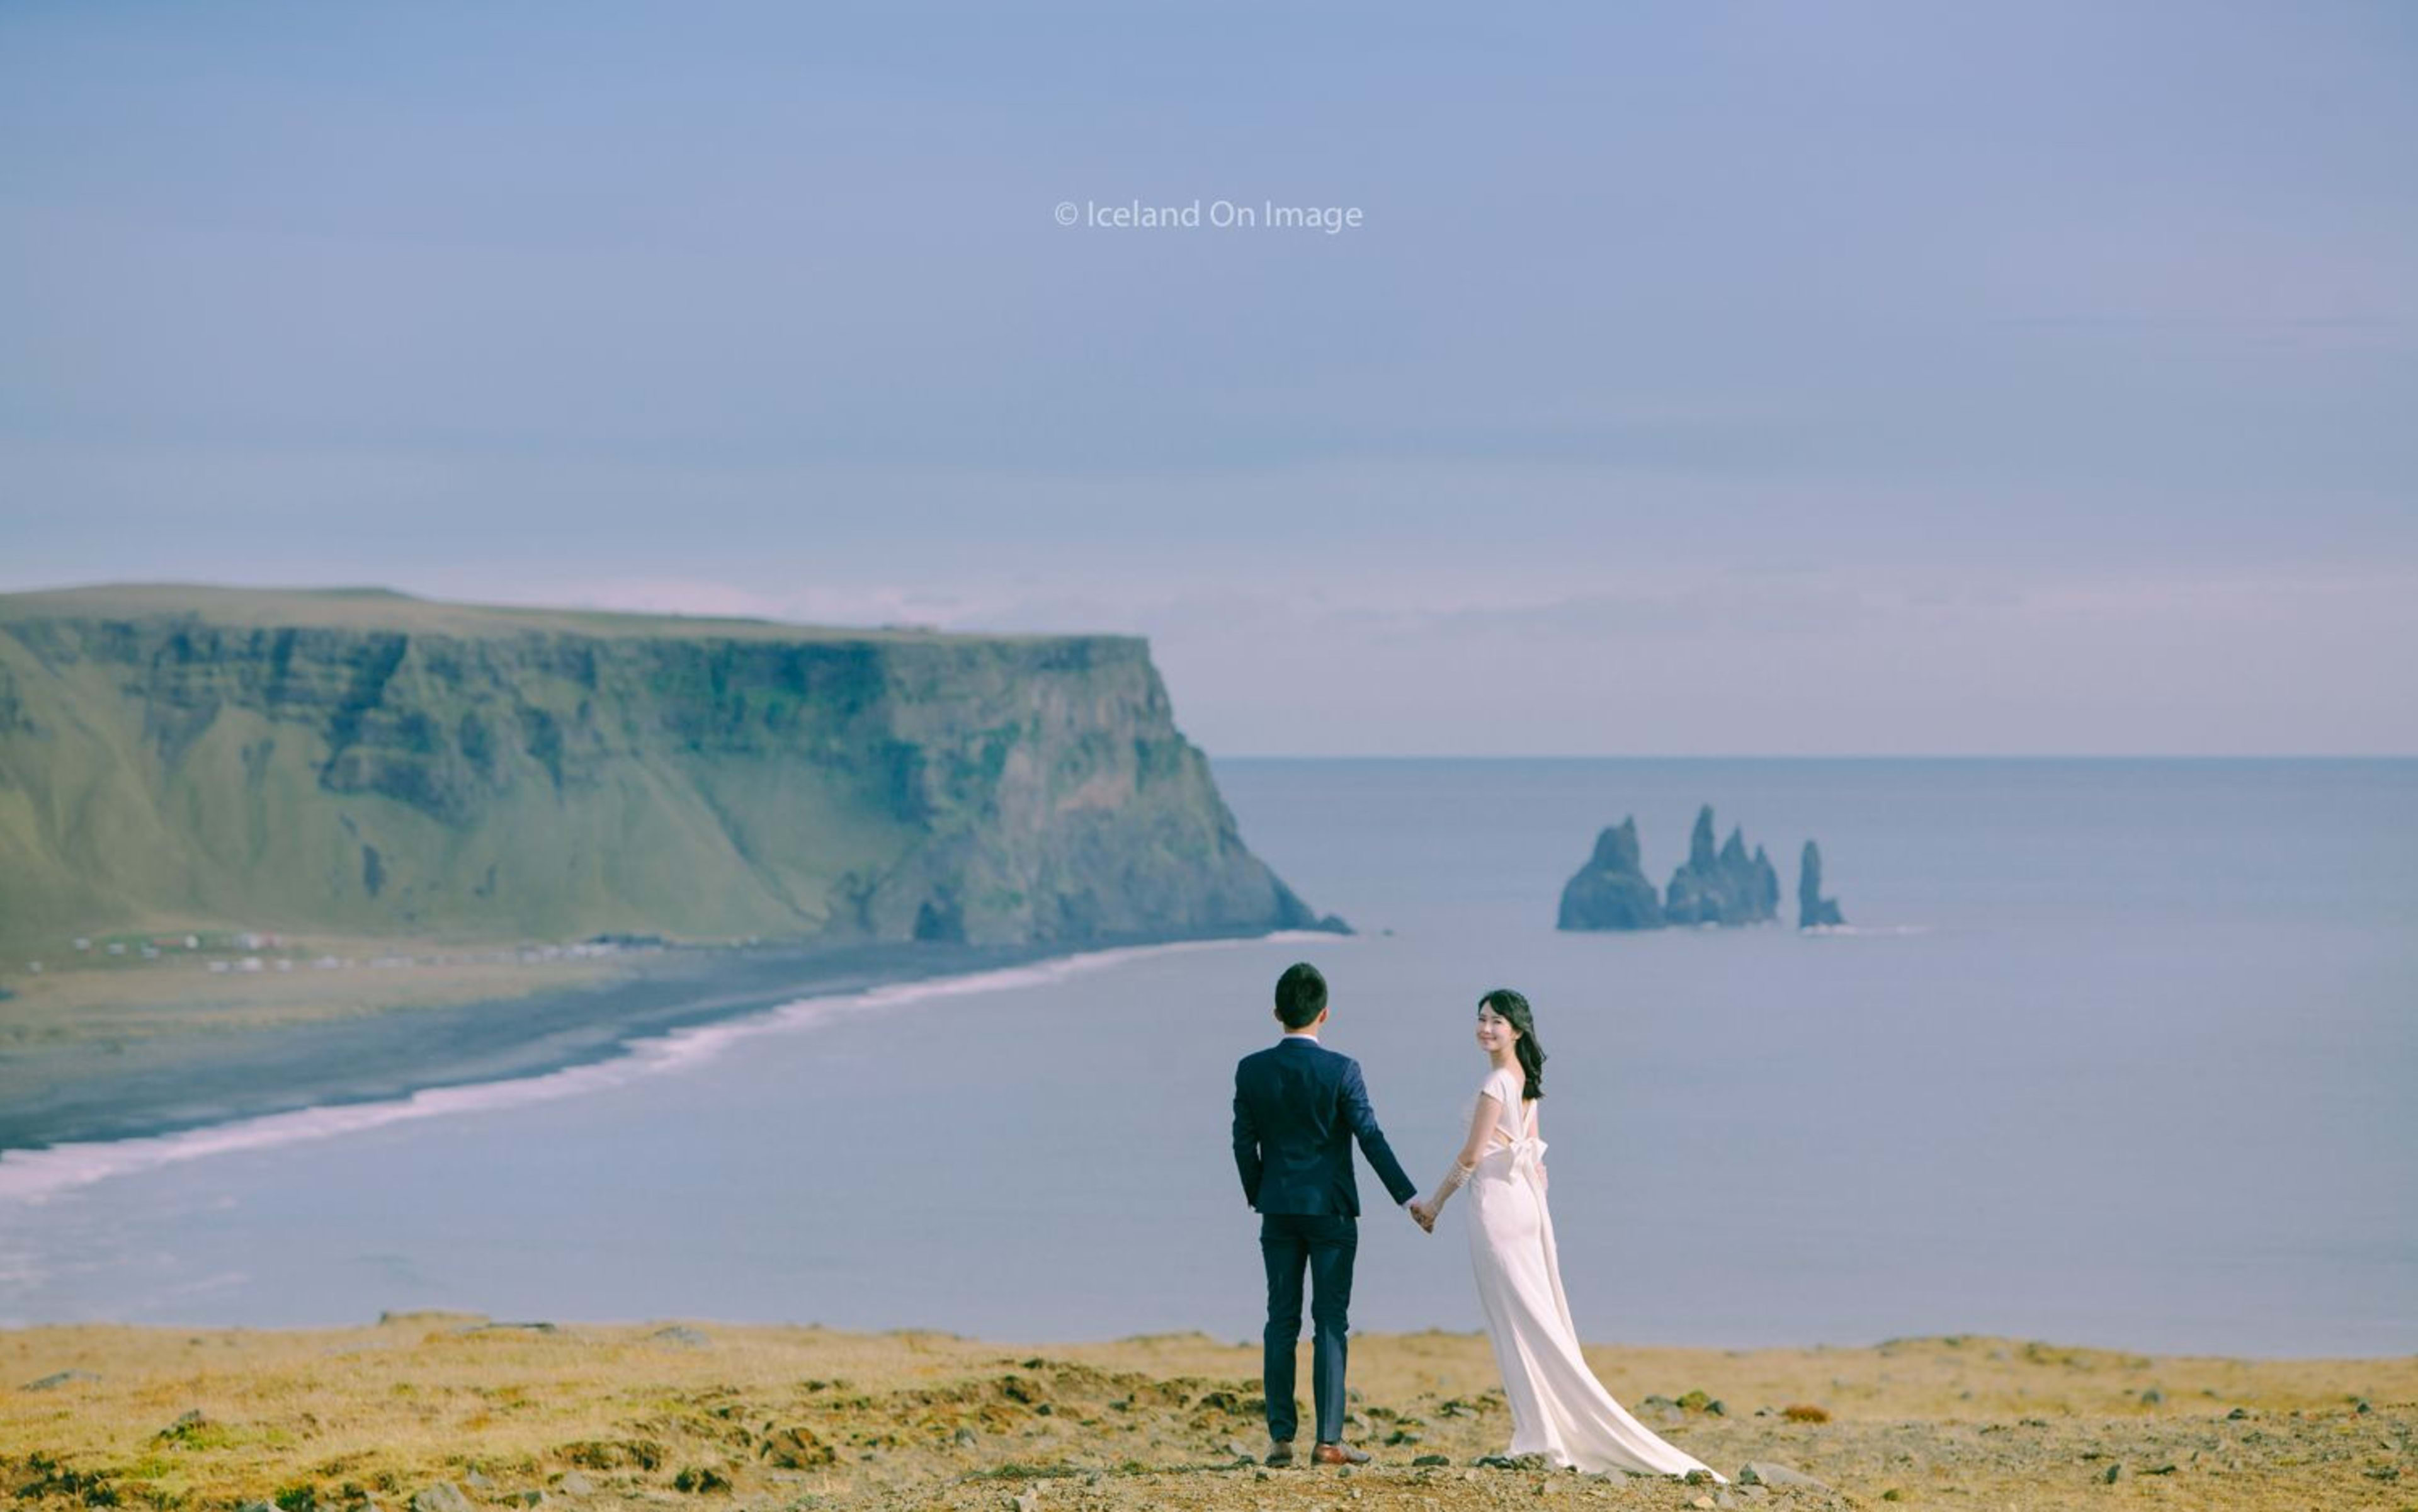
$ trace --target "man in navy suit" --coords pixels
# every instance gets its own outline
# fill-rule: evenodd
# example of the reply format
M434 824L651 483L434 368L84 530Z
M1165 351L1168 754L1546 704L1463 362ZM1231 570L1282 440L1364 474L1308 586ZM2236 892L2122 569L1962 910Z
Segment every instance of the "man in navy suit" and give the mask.
M1232 1141L1245 1196L1260 1215L1268 1295L1263 1369L1271 1466L1292 1464L1296 1426L1294 1353L1300 1331L1305 1267L1312 1279L1313 1374L1318 1464L1366 1463L1369 1454L1342 1443L1349 1304L1357 1238L1358 1193L1350 1147L1354 1138L1397 1205L1407 1204L1418 1192L1393 1155L1376 1120L1356 1061L1321 1046L1316 1036L1327 1018L1327 985L1316 968L1301 962L1287 969L1276 985L1276 1016L1286 1032L1278 1045L1244 1058L1237 1065Z

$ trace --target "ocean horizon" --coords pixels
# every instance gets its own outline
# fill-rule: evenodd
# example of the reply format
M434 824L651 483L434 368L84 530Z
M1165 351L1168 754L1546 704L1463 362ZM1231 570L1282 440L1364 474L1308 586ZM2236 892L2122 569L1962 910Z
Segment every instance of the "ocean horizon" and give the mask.
M2418 759L2378 757L1251 758L1214 763L1247 842L1310 902L1360 932L1122 949L819 999L641 1043L620 1059L501 1083L0 1160L0 1321L321 1326L418 1306L593 1321L679 1316L1055 1339L1258 1329L1257 1237L1224 1144L1232 1061L1273 1037L1266 991L1290 959L1318 960L1336 993L1327 1043L1360 1059L1393 1145L1423 1186L1442 1168L1482 1067L1467 1033L1478 993L1509 985L1531 996L1545 1047L1553 1215L1584 1337L1733 1347L1989 1332L2167 1352L2339 1356L2418 1352L2418 1122L2404 1092L2417 1068ZM1648 878L1666 880L1700 802L1771 852L1793 921L1798 848L1817 839L1848 926L1566 935L1553 928L1559 890L1604 826L1636 816ZM1366 1172L1356 1326L1385 1331L1478 1326L1457 1216L1422 1237Z

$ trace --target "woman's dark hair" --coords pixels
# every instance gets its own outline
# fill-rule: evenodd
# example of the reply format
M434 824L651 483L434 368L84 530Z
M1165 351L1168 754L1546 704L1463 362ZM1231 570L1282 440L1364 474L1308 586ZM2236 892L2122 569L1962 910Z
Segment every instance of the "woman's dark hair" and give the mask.
M1532 1009L1524 996L1511 989L1500 988L1488 992L1479 1001L1480 1012L1490 1010L1511 1025L1518 1032L1515 1047L1515 1056L1524 1074L1523 1100L1534 1100L1542 1097L1541 1069L1546 1057L1537 1037Z
M1327 1003L1327 986L1323 976L1315 967L1306 963L1295 963L1283 972L1275 988L1275 1006L1279 1018L1289 1031L1299 1031L1315 1021Z

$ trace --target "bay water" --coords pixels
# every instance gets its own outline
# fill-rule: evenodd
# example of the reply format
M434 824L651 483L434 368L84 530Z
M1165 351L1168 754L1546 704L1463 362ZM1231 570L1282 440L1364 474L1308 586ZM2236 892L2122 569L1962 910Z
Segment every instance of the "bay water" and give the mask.
M505 1319L797 1321L1042 1342L1187 1330L1255 1339L1263 1293L1254 1217L1243 1204L1227 1140L1233 1061L1275 1038L1270 988L1291 960L1319 963L1334 990L1326 1044L1359 1058L1391 1143L1424 1188L1451 1158L1484 1063L1471 1039L1478 994L1507 985L1531 998L1544 1047L1553 1211L1574 1317L1589 1340L1741 1347L1978 1332L2159 1352L2336 1356L2418 1352L2418 760L1227 760L1216 773L1250 845L1318 909L1344 914L1358 934L1140 948L816 1001L641 1046L626 1060L541 1078L0 1161L0 1323L101 1321L254 1326L360 1323L388 1309L458 1307ZM1556 898L1603 825L1635 815L1650 878L1667 879L1702 802L1772 853L1792 922L1798 849L1815 837L1849 927L1557 933ZM1477 1328L1461 1211L1422 1236L1366 1169L1354 1324L1371 1330Z

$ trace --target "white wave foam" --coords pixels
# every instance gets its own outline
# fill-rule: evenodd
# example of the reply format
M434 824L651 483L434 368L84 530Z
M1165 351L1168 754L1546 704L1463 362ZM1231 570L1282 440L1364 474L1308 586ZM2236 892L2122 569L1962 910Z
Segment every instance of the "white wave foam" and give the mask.
M62 1192L135 1172L202 1158L348 1135L409 1121L545 1102L619 1087L648 1077L690 1070L708 1064L742 1040L804 1030L839 1015L894 1008L917 1001L1036 986L1158 955L1298 939L1334 941L1335 936L1297 932L1247 939L1182 941L1095 951L1002 969L893 983L852 993L801 999L760 1013L628 1042L621 1056L535 1076L422 1090L402 1099L310 1107L155 1137L57 1145L44 1150L0 1153L0 1202L39 1203Z
M1853 938L1889 938L1925 935L1932 932L1932 926L1920 924L1864 926L1844 925L1819 925L1799 929L1799 934L1811 936Z

